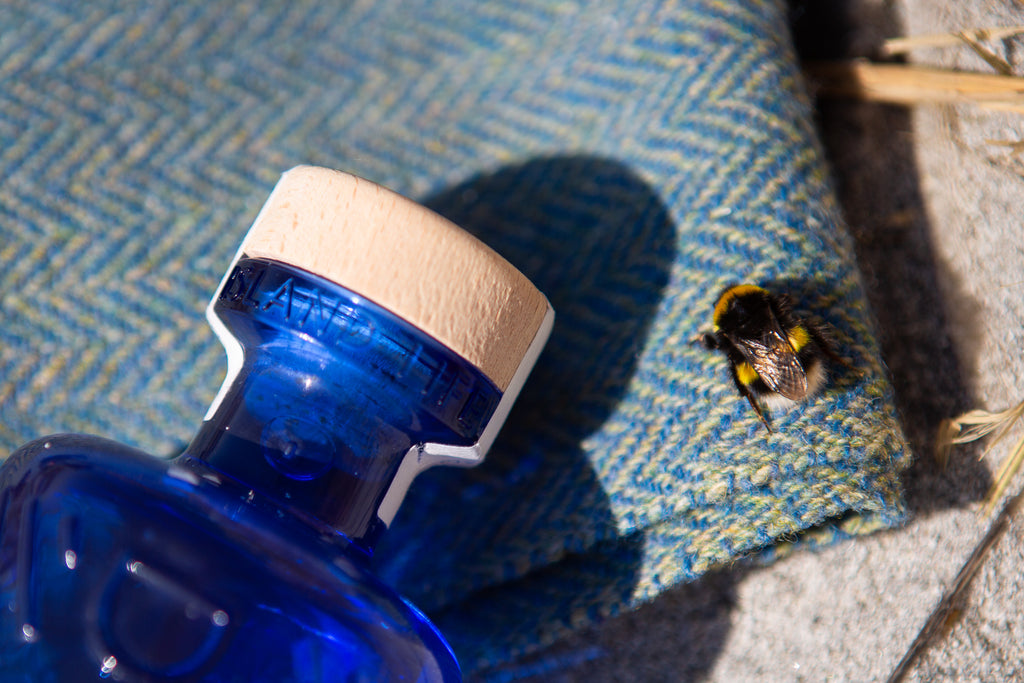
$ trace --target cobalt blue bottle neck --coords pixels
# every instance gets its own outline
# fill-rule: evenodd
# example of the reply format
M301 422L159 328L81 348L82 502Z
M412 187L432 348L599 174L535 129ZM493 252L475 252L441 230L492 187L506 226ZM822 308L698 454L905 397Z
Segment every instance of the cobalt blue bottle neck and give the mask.
M336 284L282 263L242 256L226 279L210 308L229 353L229 377L208 417L181 459L186 463L215 470L238 483L251 503L272 506L318 527L320 532L337 533L369 555L386 526L377 513L403 460L416 455L424 444L470 446L478 441L502 395L498 389L475 367L425 333L381 307Z

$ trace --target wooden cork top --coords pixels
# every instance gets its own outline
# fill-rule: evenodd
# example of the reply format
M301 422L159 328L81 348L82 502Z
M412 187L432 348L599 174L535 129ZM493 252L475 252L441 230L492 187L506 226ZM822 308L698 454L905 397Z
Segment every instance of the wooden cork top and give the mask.
M329 169L301 166L284 173L241 245L241 253L251 257L277 260L324 277L384 307L434 337L480 369L503 391L507 389L550 309L547 299L515 268L487 246L445 218L416 203L367 180Z

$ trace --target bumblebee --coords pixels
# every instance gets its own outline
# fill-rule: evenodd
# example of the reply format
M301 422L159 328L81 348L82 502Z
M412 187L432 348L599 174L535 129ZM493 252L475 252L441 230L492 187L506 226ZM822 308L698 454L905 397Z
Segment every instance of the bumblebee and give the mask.
M728 359L733 380L741 395L745 396L770 434L772 430L757 399L763 399L768 404L796 402L808 398L820 389L826 381L825 357L842 365L843 361L833 351L822 330L810 323L795 316L787 297L774 295L759 286L747 284L729 286L720 294L713 312L713 332L701 335L700 340L707 349L722 351Z

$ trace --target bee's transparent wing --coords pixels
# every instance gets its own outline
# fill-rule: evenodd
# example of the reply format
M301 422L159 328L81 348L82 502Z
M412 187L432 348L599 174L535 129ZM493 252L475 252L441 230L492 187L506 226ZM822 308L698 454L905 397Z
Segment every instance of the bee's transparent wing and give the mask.
M797 401L806 397L808 387L806 374L798 358L787 337L774 318L763 333L757 338L728 337L732 343L770 389L786 398Z

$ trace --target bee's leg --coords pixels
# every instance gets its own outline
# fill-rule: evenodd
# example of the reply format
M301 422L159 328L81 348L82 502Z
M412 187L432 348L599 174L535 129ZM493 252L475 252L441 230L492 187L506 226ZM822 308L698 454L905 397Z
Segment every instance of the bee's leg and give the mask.
M827 357L832 361L844 367L850 368L848 363L836 353L833 347L833 343L824 329L815 324L805 321L804 326L812 340L814 341L824 354Z
M769 433L774 433L761 408L752 394L748 390L745 394L748 401L755 411Z
M731 364L730 369L734 383L739 391L748 401L769 433L774 433L754 395L748 386L740 381L735 368L735 364Z
M692 339L692 342L701 344L706 350L720 350L725 348L722 342L716 334L712 333L701 333Z

